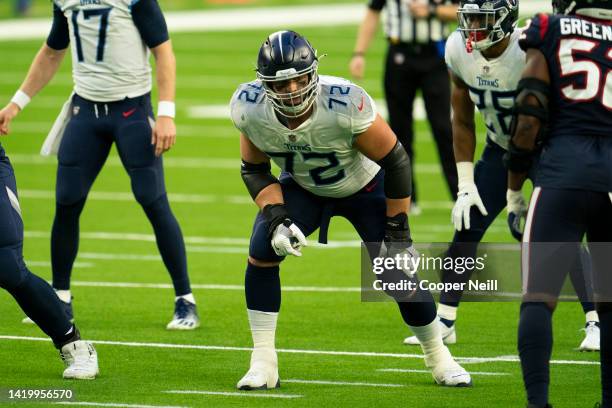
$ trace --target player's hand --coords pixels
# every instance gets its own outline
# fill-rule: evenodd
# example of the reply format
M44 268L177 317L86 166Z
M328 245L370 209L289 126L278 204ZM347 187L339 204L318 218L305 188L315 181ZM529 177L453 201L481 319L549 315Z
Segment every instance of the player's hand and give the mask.
M283 221L283 223L277 226L272 235L271 244L275 252L279 256L288 256L286 255L302 256L300 250L302 247L307 246L307 241L304 235L298 227L288 218Z
M353 78L358 79L362 79L364 75L365 67L366 64L364 55L356 54L351 59L349 65L349 71Z
M269 204L264 207L262 211L263 217L269 224L268 234L271 240L271 246L276 254L283 257L288 255L301 256L300 249L308 244L305 236L298 226L293 223L284 204Z
M166 116L158 116L153 130L151 144L155 146L155 155L159 157L163 153L169 150L176 142L176 127L173 118Z
M11 102L0 111L0 135L8 135L10 131L10 123L14 117L18 114L20 110L18 106Z
M528 208L525 202L521 191L516 191L508 189L506 194L507 204L508 225L510 229L512 236L519 241L522 241L522 237L524 229L524 221L526 218Z
M393 217L387 217L385 227L385 237L380 250L379 257L386 258L395 258L399 256L401 260L399 264L400 270L409 276L413 276L417 272L415 260L420 256L418 252L413 246L409 227L407 214L401 213Z
M457 200L452 210L452 214L451 219L457 231L461 231L464 227L468 231L470 228L470 211L472 206L477 206L478 209L483 216L489 215L479 195L476 185L472 183L464 186L459 190Z
M414 18L419 19L428 18L430 14L429 7L429 5L425 2L421 2L411 1L408 5L408 6L410 13Z

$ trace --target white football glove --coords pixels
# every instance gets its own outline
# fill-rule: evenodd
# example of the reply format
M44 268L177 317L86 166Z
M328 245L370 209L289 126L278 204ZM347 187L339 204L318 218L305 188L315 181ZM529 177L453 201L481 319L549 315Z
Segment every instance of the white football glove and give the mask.
M271 241L271 245L277 255L283 257L289 255L302 256L300 249L308 245L306 238L298 227L287 218L285 221L277 226L273 233Z
M459 180L459 188L458 197L452 210L451 221L454 225L456 230L460 232L463 228L470 230L470 210L472 206L476 206L483 216L489 215L479 195L478 190L474 182L473 173L473 163L469 162L459 162L457 165Z
M507 204L507 220L512 236L519 241L522 241L522 237L524 229L524 221L526 218L528 208L525 202L521 191L516 191L508 189L506 194Z

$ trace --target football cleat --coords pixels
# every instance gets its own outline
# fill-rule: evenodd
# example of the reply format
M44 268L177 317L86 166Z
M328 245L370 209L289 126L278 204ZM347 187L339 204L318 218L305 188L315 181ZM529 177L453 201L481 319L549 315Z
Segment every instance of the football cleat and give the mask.
M166 330L194 330L200 326L200 320L197 312L196 305L183 298L179 298L175 303L175 310L173 318L166 326Z
M454 360L448 349L444 346L442 350L435 355L425 356L426 365L431 368L433 377L436 383L440 385L452 387L468 387L472 385L471 375Z
M439 322L440 326L440 330L442 338L444 344L448 345L456 343L456 334L455 325L448 327L443 322ZM404 339L403 343L406 345L420 345L420 342L416 336L411 336Z
M99 373L97 354L95 349L91 343L81 340L77 340L63 346L60 351L60 355L66 367L63 373L63 378L68 379L94 379Z
M579 347L579 351L600 351L600 331L599 324L594 321L588 321L584 329L585 333L585 338L581 343Z
M61 305L62 305L67 316L70 322L70 323L74 323L73 311L72 307L72 303L70 302L67 303L60 300ZM31 319L29 317L25 317L22 321L22 323L27 324L35 324L35 322Z
M276 352L272 349L255 349L252 354L250 367L247 373L238 382L236 387L240 390L264 390L278 388L280 387L280 381L278 371L278 364Z

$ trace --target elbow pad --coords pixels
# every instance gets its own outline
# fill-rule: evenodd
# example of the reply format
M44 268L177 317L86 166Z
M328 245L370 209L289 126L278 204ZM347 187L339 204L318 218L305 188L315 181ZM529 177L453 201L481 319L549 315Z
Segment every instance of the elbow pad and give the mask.
M412 180L410 159L399 140L388 154L377 163L385 170L384 185L385 194L387 198L396 199L401 199L410 197L412 192Z
M254 200L261 191L268 186L275 183L278 183L278 179L271 174L271 166L270 162L255 164L242 161L241 168L241 176L251 196Z

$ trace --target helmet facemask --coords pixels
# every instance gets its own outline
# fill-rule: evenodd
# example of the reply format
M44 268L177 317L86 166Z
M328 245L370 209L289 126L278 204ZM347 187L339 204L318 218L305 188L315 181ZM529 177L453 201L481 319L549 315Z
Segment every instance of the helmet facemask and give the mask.
M484 3L482 8L475 4L466 4L458 9L459 29L465 40L468 51L473 49L480 50L484 50L503 40L506 36L510 35L517 23L511 23L511 30L504 29L504 24L507 19L511 19L511 13L507 7L501 7L493 8L492 3Z
M266 97L272 104L274 109L283 116L289 118L294 118L302 116L313 104L318 94L319 86L319 78L317 73L318 63L316 59L310 66L305 69L298 71L293 68L277 71L275 76L267 76L258 72L257 77L263 82ZM306 83L294 92L278 92L276 89L284 82L295 80L299 86L303 77Z

